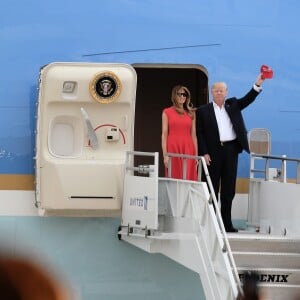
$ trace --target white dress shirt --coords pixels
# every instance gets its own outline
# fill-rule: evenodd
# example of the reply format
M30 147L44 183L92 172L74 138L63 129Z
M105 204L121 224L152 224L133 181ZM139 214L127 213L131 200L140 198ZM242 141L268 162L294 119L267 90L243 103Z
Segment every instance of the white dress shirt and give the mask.
M216 118L219 132L220 140L222 142L231 141L235 139L236 139L236 134L233 128L233 126L223 104L221 108L214 102L213 101L213 105Z

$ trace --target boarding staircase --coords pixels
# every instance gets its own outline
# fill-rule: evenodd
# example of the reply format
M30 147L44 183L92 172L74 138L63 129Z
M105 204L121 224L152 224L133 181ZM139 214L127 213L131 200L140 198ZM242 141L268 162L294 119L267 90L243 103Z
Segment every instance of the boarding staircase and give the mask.
M250 155L250 173L248 211L247 224L236 233L226 234L222 221L205 162L202 157L192 157L198 159L207 179L207 183L167 178L158 178L158 153L129 152L126 159L122 219L119 235L122 239L150 253L161 253L191 269L199 274L207 299L236 299L237 293L241 292L241 285L247 271L257 274L258 286L266 299L276 300L289 299L299 299L300 290L300 159L270 155L270 144L269 133L262 129L255 129L248 144L253 151ZM138 161L130 156L154 156L154 162L134 165ZM296 165L296 180L287 180L287 166ZM192 158L182 155L183 160ZM179 155L169 154L174 157ZM270 162L275 162L275 166ZM216 208L215 212L213 202Z
M212 186L207 169L204 158L185 155L169 154L170 158L180 156L184 161L184 167L188 159L197 159L204 168L199 167L199 171L203 169L208 183L158 177L158 153L134 152L127 151L125 167L124 194L122 212L122 221L118 232L119 238L128 242L150 253L161 253L199 274L206 298L212 300L227 300L236 299L238 293L243 293L238 273L235 264ZM140 157L153 158L153 162L141 163Z
M230 244L237 268L242 280L245 272L252 271L257 272L258 285L267 299L277 300L288 299L299 299L300 291L300 176L300 159L271 155L271 142L269 130L261 128L254 128L249 133L249 143L251 151L250 158L248 220L247 227L237 234L229 235ZM287 174L296 174L295 180L287 180Z

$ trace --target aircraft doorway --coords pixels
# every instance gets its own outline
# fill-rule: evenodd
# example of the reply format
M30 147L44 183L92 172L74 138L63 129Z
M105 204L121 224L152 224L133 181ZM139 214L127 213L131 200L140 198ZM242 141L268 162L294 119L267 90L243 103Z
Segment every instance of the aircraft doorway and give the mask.
M171 100L171 91L174 85L182 84L187 87L191 92L192 97L191 101L195 107L208 102L208 74L206 69L202 65L162 64L132 64L137 74L137 89L135 115L134 146L135 151L156 152L160 153L159 177L164 177L164 169L163 162L161 158L161 120L162 110L167 107L172 105ZM144 161L141 161L140 164L148 164Z

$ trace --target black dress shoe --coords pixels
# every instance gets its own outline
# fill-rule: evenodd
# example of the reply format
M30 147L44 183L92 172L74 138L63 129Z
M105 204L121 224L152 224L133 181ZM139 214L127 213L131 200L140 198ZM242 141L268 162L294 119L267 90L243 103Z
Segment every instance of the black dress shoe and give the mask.
M233 227L227 228L226 227L226 232L238 232L238 229L237 229L232 226Z

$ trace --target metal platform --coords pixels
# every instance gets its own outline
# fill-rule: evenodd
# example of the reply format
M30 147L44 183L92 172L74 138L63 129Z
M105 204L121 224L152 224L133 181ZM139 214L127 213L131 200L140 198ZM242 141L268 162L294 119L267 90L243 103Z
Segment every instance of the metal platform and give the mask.
M284 201L296 205L296 210L286 222L288 215L283 209L285 223L279 216L279 210L276 204L285 205L275 194L271 199L265 199L265 195L269 196L278 189L289 190L290 186L283 177L282 181L276 181L263 178L258 179L251 175L250 182L250 190L249 201L253 201L249 208L247 229L236 233L226 233L204 160L203 165L208 182L197 182L167 178L158 178L156 165L158 160L157 153L152 166L131 167L126 165L125 183L124 188L123 211L121 229L118 234L122 239L150 253L161 253L192 270L198 273L205 291L207 300L223 299L235 299L243 281L245 272L255 272L258 277L258 285L268 300L294 299L300 292L300 240L299 229L295 224L299 222L295 192L288 192L289 198ZM290 160L297 163L297 179L293 191L299 189L299 160ZM135 179L135 172L143 172L143 178ZM261 212L261 207L269 206L268 212ZM269 175L268 166L263 173ZM271 158L259 156L259 160ZM279 159L285 161L285 156ZM285 169L280 174L286 174ZM150 174L145 176L145 170ZM272 208L277 214L272 214ZM134 159L126 161L132 163ZM284 169L287 164L283 163ZM252 226L251 221L255 221Z

